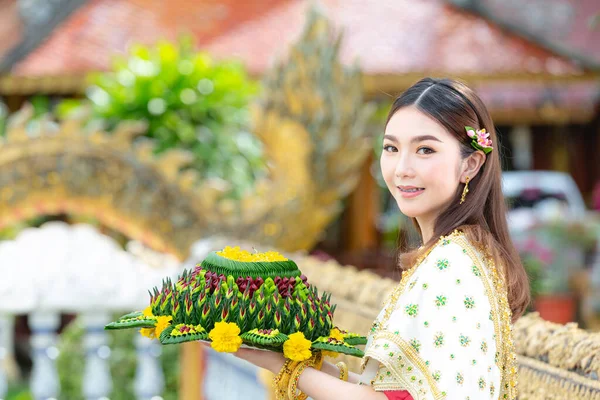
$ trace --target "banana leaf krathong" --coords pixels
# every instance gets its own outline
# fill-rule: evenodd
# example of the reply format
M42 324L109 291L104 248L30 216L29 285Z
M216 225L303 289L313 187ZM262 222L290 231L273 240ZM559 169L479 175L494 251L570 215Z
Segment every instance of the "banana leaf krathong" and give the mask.
M199 340L211 342L212 347L220 351L235 352L241 345L282 352L290 359L305 359L308 352L321 351L335 352L361 357L364 353L354 345L367 343L365 337L338 329L332 324L335 305L331 305L331 295L326 293L319 294L318 288L310 285L295 263L276 252L252 253L235 248L227 247L223 250L209 254L206 259L192 270L183 272L175 282L165 278L161 288L154 288L150 293L150 305L142 312L130 313L107 325L106 329L142 328L141 334L158 339L163 344L173 344Z

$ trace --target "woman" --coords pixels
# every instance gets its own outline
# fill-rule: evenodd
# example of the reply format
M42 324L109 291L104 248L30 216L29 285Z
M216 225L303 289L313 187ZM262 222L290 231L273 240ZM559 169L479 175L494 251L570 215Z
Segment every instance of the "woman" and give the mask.
M528 279L508 234L504 200L502 195L500 155L493 123L484 105L474 92L460 82L427 78L418 82L395 100L387 121L380 164L386 184L402 213L412 218L421 235L423 245L416 249L401 249L400 267L403 271L402 280L385 305L370 331L360 374L351 373L347 381L338 379L340 372L332 363L324 362L320 370L307 367L298 378L298 389L315 400L344 399L515 399L517 378L511 328L512 322L522 314L529 302ZM277 374L282 368L285 360L280 354L241 349L236 355Z

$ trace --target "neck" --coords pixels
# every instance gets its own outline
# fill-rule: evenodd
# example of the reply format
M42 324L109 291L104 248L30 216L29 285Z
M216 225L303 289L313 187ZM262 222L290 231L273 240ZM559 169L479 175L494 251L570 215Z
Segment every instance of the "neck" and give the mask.
M421 232L421 235L423 244L428 243L432 238L435 219L432 220L424 217L418 217L420 218L416 218Z

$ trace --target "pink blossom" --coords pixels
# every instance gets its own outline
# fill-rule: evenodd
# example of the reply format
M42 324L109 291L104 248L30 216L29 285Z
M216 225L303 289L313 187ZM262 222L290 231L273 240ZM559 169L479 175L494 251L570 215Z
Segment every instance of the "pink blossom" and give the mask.
M476 131L478 137L482 137L486 138L489 137L489 133L487 133L485 128L481 129Z
M474 138L476 136L476 132L475 131L471 129L472 130L467 130L467 133L470 138Z
M487 139L483 137L479 137L478 140L478 144L482 146L483 147L491 148L492 147L492 143L491 140Z

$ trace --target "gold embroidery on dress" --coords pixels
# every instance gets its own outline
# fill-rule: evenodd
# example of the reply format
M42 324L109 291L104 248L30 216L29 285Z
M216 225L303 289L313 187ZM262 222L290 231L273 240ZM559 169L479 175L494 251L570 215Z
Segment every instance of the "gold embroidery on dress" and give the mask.
M385 350L368 350L364 357L373 356L393 374L399 379L402 379L401 385L401 389L410 389L411 395L417 391L422 394L427 394L423 385L423 378L427 381L435 399L443 399L445 396L439 389L437 384L429 370L427 365L408 342L404 340L397 334L386 331L379 331L373 338L373 340L385 340L392 343L395 347L389 347ZM388 359L389 352L398 353L397 362L387 364L382 361ZM416 375L417 371L421 374L421 379ZM405 357L405 359L400 358Z
M456 237L462 234L460 231L456 230L451 234L440 238L436 244L434 245L416 261L414 266L403 272L401 280L390 296L381 321L375 320L371 329L371 334L375 335L378 331L382 330L384 325L386 325L394 310L398 300L402 294L408 282L417 269L425 260L434 249L437 248L439 244L454 237Z
M504 279L500 278L493 260L484 249L475 250L474 246L464 237L462 231L456 230L451 234L440 238L437 243L418 259L414 266L404 272L401 280L390 296L381 319L376 319L371 330L371 334L374 340L383 336L387 339L388 334L396 338L392 341L400 347L404 348L397 344L399 340L412 350L409 345L396 335L384 330L396 306L399 299L412 276L433 250L441 243L453 242L461 247L471 259L477 268L490 303L496 338L497 351L499 352L496 363L501 373L501 398L511 400L516 399L518 382L517 377L516 357L512 333L512 316L508 302ZM361 369L364 371L370 352L369 350L361 362ZM434 381L429 387L437 391L437 386ZM421 359L417 354L412 361ZM443 394L438 393L438 398L443 398ZM426 378L432 374L425 373ZM425 364L425 371L429 370ZM477 252L481 254L480 258Z
M443 237L425 253L419 258L413 267L403 272L401 280L390 296L381 318L375 320L371 329L371 334L374 342L378 338L385 338L391 340L408 355L412 355L412 362L419 367L430 386L436 399L442 399L445 395L438 390L437 384L432 377L427 366L408 344L398 336L384 330L390 318L396 307L399 298L403 293L407 284L420 265L424 262L433 250L441 243L461 234L463 234L457 230L450 235ZM361 364L361 370L364 372L366 365L371 354L375 353L375 349L367 349L367 352L363 358ZM403 377L402 373L398 373L398 377Z
M516 356L512 332L512 315L508 301L504 280L499 277L493 260L484 249L478 249L479 253L486 259L484 264L471 243L463 237L454 236L451 240L465 250L467 254L475 264L478 270L491 306L496 339L497 351L496 364L500 370L501 374L501 398L511 400L516 399L517 395L518 375L516 363ZM487 270L483 267L487 264Z

